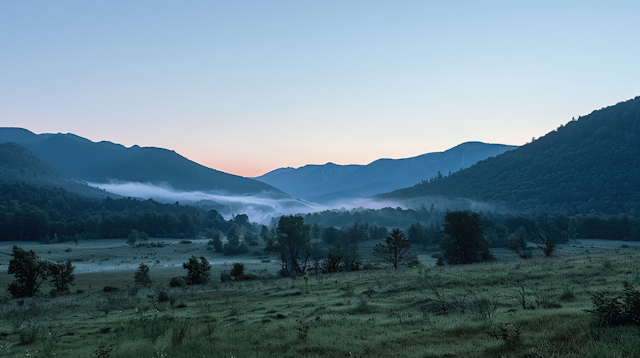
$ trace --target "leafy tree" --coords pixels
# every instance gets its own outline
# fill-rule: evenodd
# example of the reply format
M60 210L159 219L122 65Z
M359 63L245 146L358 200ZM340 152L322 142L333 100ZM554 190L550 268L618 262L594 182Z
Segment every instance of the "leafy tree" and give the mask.
M328 244L332 244L337 240L340 238L340 231L334 227L332 226L328 226L323 229L322 232L321 236L323 241Z
M208 244L213 245L216 252L223 252L222 233L218 230L214 230L212 237Z
M417 256L410 251L411 244L409 239L405 235L399 228L396 228L386 237L385 244L380 243L375 246L374 249L373 255L386 261L387 261L396 269L417 258Z
M134 277L134 281L139 284L143 286L150 286L152 283L152 281L149 274L149 267L143 263L141 263L137 271L135 272Z
M249 252L249 249L245 242L240 243L240 236L238 233L241 229L234 223L229 229L226 234L228 242L224 247L224 255L235 255L244 253Z
M204 257L200 257L200 263L195 256L192 256L188 262L183 263L183 268L188 270L186 278L186 283L189 285L198 284L202 284L206 283L209 279L210 275L211 267L208 261Z
M144 243L148 243L150 238L148 234L146 232L142 231L143 232L139 232L139 240Z
M55 289L56 291L61 293L69 291L69 285L74 285L75 275L72 273L76 266L72 266L71 261L67 260L66 262L57 262L56 264L50 263L47 265L48 270L47 273L51 280L51 284Z
M12 255L13 259L10 260L8 271L7 273L15 275L15 280L9 284L8 290L11 295L16 298L25 297L30 297L36 294L40 286L47 279L48 264L40 259L33 250L26 251L14 245L12 249Z
M264 241L266 241L269 234L269 230L267 226L263 225L261 227L260 234L260 238Z
M310 227L304 223L304 218L297 216L292 215L281 217L278 223L277 230L277 236L268 240L265 251L278 256L281 260L282 274L286 276L291 274L298 275L305 275L309 266L309 261L311 254L309 249L310 237Z
M464 264L491 260L493 257L489 251L488 242L483 236L483 228L480 221L480 216L474 212L470 213L462 211L447 211L445 217L444 232L446 236L440 245L444 252L445 258L449 264Z
M128 235L127 242L131 247L134 247L136 243L139 239L139 232L137 231L138 230L132 229L130 234Z

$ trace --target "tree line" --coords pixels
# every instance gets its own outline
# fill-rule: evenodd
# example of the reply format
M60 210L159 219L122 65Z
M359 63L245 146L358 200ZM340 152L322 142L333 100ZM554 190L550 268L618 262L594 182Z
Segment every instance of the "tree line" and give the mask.
M115 199L111 198L101 199L87 198L60 188L42 187L24 183L0 183L0 241L41 241L46 243L85 239L125 238L134 230L145 233L151 237L184 238L191 238L203 232L218 230L226 231L234 224L233 220L227 221L215 210L209 210L187 205L159 203L151 199L143 200L128 198ZM256 225L252 230L260 230ZM246 220L241 223L246 224Z

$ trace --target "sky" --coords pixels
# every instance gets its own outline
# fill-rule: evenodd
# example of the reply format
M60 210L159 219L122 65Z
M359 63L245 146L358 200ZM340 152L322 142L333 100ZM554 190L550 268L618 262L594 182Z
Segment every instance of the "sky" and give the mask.
M581 115L640 95L640 1L277 1L132 1L0 0L0 126L25 128L35 133L73 133L94 141L167 148L208 167L243 176L255 177L280 167L298 167L308 164L367 164L379 158L404 158L445 150L467 141L522 145Z

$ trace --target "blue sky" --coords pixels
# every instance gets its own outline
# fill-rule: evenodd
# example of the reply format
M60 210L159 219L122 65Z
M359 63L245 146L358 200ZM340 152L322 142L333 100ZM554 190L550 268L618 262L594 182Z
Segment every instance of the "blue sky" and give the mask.
M24 127L36 133L73 133L95 141L107 140L123 144L169 148L197 162L219 170L245 176L256 176L280 167L331 162L342 164L366 164L379 158L404 158L447 149L468 140L521 145L579 116L640 94L640 1L128 1L0 1L0 126Z

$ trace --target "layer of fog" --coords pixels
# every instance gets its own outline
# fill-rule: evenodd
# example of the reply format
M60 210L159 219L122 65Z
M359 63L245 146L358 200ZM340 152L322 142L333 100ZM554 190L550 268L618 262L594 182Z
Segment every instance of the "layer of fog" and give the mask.
M109 183L87 183L90 185L118 195L146 200L151 199L163 203L176 203L200 206L206 209L215 209L227 219L238 214L247 214L251 222L257 222L263 224L269 224L272 218L284 215L313 213L329 210L349 210L357 208L372 209L378 209L389 207L406 209L407 206L396 201L382 200L376 200L369 198L363 198L344 200L340 200L325 204L319 204L291 197L282 199L275 199L269 191L253 195L226 195L214 192L194 191L178 191L168 185L158 185L149 183L113 181Z

